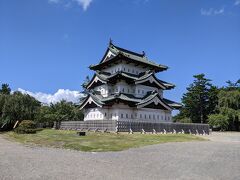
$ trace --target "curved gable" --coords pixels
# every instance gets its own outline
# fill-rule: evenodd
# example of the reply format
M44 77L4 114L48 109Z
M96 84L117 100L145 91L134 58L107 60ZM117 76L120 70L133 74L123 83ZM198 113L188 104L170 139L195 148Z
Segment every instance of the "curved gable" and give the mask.
M98 102L91 97L91 95L88 95L88 96L83 102L80 106L80 110L84 108L89 108L98 107L102 107L103 103L99 102Z
M104 80L100 78L95 74L91 80L86 87L88 89L94 88L96 86L103 85L101 84L106 84L106 80L105 82Z
M160 95L155 94L157 95L155 95L150 99L144 102L138 103L137 109L138 108L148 108L161 109L170 110L171 112L172 108L162 101L162 99L158 96Z
M144 79L138 80L137 79L135 84L142 84L147 86L151 86L160 88L164 90L166 89L166 87L158 81L154 75L153 74Z

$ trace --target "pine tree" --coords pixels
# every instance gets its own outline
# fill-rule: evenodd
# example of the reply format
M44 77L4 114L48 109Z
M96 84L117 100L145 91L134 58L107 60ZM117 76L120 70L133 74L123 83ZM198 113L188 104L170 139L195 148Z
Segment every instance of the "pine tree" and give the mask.
M204 74L193 75L194 79L195 78L193 83L187 88L187 93L183 94L182 102L184 105L180 112L179 117L183 117L190 118L193 123L206 123L208 115L212 113L216 110L217 102L217 97L218 89L210 83L212 81L209 79L205 78Z

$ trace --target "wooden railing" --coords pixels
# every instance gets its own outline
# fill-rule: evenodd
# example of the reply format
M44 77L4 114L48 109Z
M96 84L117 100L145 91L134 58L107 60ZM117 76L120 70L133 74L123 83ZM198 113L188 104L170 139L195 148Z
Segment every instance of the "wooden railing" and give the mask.
M65 121L58 123L54 123L54 128L58 129L73 130L101 130L105 131L126 132L147 132L166 133L181 133L202 134L209 134L209 125L207 124L185 123L167 123L147 122L125 121L102 120L101 120L92 120L88 121Z

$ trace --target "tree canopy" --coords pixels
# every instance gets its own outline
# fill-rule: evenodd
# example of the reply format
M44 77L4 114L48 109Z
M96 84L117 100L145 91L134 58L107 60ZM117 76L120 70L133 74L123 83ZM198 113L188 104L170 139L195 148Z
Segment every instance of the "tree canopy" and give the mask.
M11 93L11 90L8 84L3 84L0 93L0 128L4 126L8 129L11 129L14 125L16 121L22 122L22 120L30 120L34 121L38 123L48 123L53 124L54 121L83 120L83 114L76 105L70 102L62 101L55 104L51 104L48 106L44 106L38 101L33 97L27 94L22 94L21 92L17 92Z
M209 123L212 127L221 129L222 130L235 130L239 131L240 119L240 80L235 82L227 81L227 86L222 87L218 88L210 83L210 80L205 78L204 74L194 76L195 79L193 83L187 88L187 92L183 95L182 102L184 105L179 114L174 117L175 121L182 122L189 122L188 118L194 123Z
M11 89L8 84L2 84L2 86L0 90L0 94L10 95L11 91Z
M216 108L217 102L218 96L217 98L218 89L210 83L212 81L209 79L205 78L205 74L197 74L199 75L194 75L194 80L192 84L191 83L187 89L187 92L183 95L182 102L184 106L183 107L180 111L180 113L177 117L181 118L179 119L186 118L190 118L193 123L206 123L208 115L214 112Z

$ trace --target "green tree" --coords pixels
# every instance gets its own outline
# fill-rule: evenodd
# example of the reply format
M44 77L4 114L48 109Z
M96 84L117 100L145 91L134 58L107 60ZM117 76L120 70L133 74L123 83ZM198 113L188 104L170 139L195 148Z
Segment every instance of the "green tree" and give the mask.
M29 120L33 120L36 112L38 108L39 108L41 104L34 98L28 95L20 93L21 92L15 92L11 95L6 96L4 104L2 110L2 116L3 122L9 126L11 128L18 119L19 121L28 119Z
M230 91L233 90L239 90L240 88L240 79L235 82L229 81L231 80L226 81L226 82L228 86L223 89Z
M220 114L222 114L228 117L229 127L228 129L231 130L239 130L240 120L240 90L229 90L229 88L225 88L227 89L222 89L219 93L218 109Z
M195 78L193 83L187 88L187 93L184 94L182 99L182 103L184 104L183 108L180 110L180 114L178 116L182 118L187 117L185 118L190 118L193 123L206 123L208 115L216 111L217 101L218 96L217 95L218 91L217 87L213 86L210 82L211 80L207 79L204 74L193 75L194 79Z
M55 104L51 104L51 111L55 114L57 119L55 120L60 121L66 121L73 120L74 116L74 107L72 102L67 102L64 100L61 101Z
M10 95L11 91L11 89L8 84L2 84L2 88L0 90L0 94Z
M208 122L210 126L212 126L214 128L220 128L221 131L223 131L227 130L229 124L228 119L228 117L222 114L212 114L207 118L209 118L209 122Z
M64 100L61 101L55 104L51 104L50 106L42 106L42 107L38 109L38 111L36 115L36 121L39 122L45 122L64 121L70 121L83 120L83 114L76 105L75 105L71 102L67 102Z

